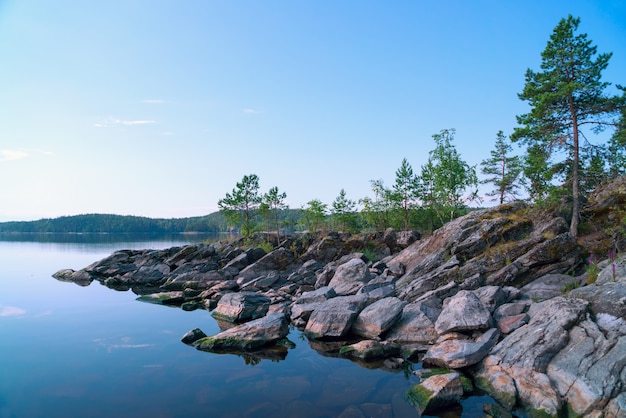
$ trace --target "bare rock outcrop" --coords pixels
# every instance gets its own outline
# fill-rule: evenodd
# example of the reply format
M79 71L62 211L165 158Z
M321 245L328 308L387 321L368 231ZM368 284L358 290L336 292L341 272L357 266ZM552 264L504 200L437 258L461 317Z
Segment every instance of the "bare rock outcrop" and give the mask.
M305 334L309 337L315 339L330 337L337 338L346 336L355 319L364 307L367 299L362 295L355 295L351 296L339 296L329 299L321 304L318 308L313 311L309 319L305 328Z
M478 363L487 356L492 348L497 342L500 334L496 328L491 328L475 340L450 339L436 344L429 349L422 360L427 365L432 365L449 369L458 369L468 367Z
M402 309L407 303L395 297L388 297L379 300L368 306L360 312L352 326L352 332L366 338L378 338L383 334L399 319L402 314Z
M219 352L224 351L230 352L247 351L253 350L269 344L286 337L289 331L288 322L284 314L280 313L270 313L265 316L229 329L213 336L198 339L193 344L198 350Z
M203 307L236 322L246 322L210 338L196 332L184 338L201 349L248 353L287 335L288 322L303 330L312 348L326 355L350 357L361 364L383 358L397 365L425 354L424 363L471 372L474 383L509 410L523 406L530 416L626 416L626 257L614 251L625 248L622 207L626 204L626 177L609 182L590 195L582 215L598 224L586 225L586 234L574 239L558 210L539 210L519 201L471 212L444 225L427 237L390 230L357 236L342 233L286 237L283 243L267 253L259 247L243 248L243 242L199 244L162 250L122 250L79 271L65 270L55 273L56 278L85 285L94 280L118 289L130 289L154 302L182 305L184 309ZM442 402L456 402L463 394L459 376L452 374L425 379L412 395L433 395ZM607 259L593 266L600 270L594 284L591 276L582 272L591 247ZM265 353L263 358L284 358L288 349L282 347L279 353ZM376 250L380 260L375 262L363 254L366 248ZM435 401L420 412L442 404Z
M359 258L354 258L337 267L333 277L328 284L330 287L334 288L336 293L339 295L353 295L367 283L371 280L371 273L365 262Z
M436 330L441 334L452 332L464 332L478 330L485 330L491 328L493 324L492 316L489 311L480 300L473 292L462 290L445 303L442 311L435 324Z
M253 292L238 292L236 293L230 293L221 298L212 314L216 318L230 322L244 322L262 317L267 313L270 305L270 298L264 295Z

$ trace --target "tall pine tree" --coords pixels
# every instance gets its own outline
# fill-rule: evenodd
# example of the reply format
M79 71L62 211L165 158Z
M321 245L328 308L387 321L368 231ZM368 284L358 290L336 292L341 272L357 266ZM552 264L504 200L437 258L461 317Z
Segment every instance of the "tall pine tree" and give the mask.
M601 72L607 68L611 53L597 54L597 47L592 45L586 34L576 34L581 19L570 16L560 21L553 31L545 49L542 53L541 71L537 73L528 68L525 77L525 86L519 98L528 102L531 108L530 112L517 117L519 126L510 138L514 141L521 140L529 144L540 143L553 154L562 153L569 168L565 184L571 186L572 208L572 218L570 226L570 235L577 237L580 212L580 181L581 157L580 153L585 137L581 131L584 125L594 126L597 131L608 125L615 125L615 118L624 102L620 97L606 95L605 90L611 83L601 82Z

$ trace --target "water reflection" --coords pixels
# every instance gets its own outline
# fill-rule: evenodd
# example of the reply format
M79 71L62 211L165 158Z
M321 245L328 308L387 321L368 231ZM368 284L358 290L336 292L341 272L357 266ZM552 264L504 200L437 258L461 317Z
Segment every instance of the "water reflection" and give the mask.
M161 237L158 242L140 235L120 241L104 236L44 236L38 240L0 236L0 417L133 416L331 417L344 416L418 417L417 411L404 400L404 393L417 381L417 377L403 368L388 370L375 363L356 363L339 356L339 350L346 342L310 341L299 331L293 328L289 336L291 344L274 346L250 352L224 355L200 352L179 342L188 330L200 327L210 336L221 330L208 312L201 309L191 312L138 302L131 292L115 292L96 283L84 288L52 279L49 275L62 268L80 269L120 249L165 248L203 241L203 237ZM482 416L482 403L494 403L490 398L462 399L462 407L442 412L440 416Z
M53 248L58 251L71 252L80 251L78 252L96 253L107 251L111 252L122 249L159 249L204 242L209 242L222 239L228 239L232 236L227 234L201 233L189 234L185 233L175 234L135 234L73 233L0 233L0 242L29 243L46 244L46 248Z

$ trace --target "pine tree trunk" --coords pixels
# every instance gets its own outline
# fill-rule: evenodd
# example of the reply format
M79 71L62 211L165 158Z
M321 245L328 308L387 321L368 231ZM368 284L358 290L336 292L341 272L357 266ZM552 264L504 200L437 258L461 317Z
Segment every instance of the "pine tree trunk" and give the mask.
M573 132L573 148L574 156L572 176L572 218L570 226L570 235L575 239L578 235L578 230L580 214L579 187L579 135L577 117L573 104L573 99L570 94L569 100L570 108L570 113L572 118Z

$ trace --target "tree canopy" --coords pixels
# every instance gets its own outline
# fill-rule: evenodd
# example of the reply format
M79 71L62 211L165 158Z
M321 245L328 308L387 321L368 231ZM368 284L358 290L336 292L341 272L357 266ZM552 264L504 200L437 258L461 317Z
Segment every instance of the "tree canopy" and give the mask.
M235 226L241 226L241 232L243 236L249 236L253 230L253 220L252 215L254 210L258 207L262 200L262 198L259 193L259 177L255 174L250 174L243 177L241 182L237 182L235 187L231 193L227 193L225 197L218 201L218 206L225 216L230 225Z
M513 141L521 140L530 145L539 144L552 156L560 152L565 161L560 171L566 177L565 182L570 188L572 200L572 218L570 226L570 234L575 237L578 231L580 205L581 149L583 145L591 145L582 129L588 126L593 131L598 132L611 125L616 125L615 117L623 103L622 97L606 95L606 90L610 83L601 81L602 72L607 66L612 53L597 54L597 48L587 39L587 35L576 33L581 19L570 16L560 21L553 31L545 49L541 54L541 71L537 72L530 69L526 70L524 90L519 95L520 99L528 102L531 108L530 112L517 117L518 126L511 137Z
M422 168L421 174L418 178L419 195L421 200L433 211L442 223L455 218L467 203L477 198L478 180L475 168L466 163L461 157L453 144L455 129L444 129L439 133L432 136L436 144L435 149L429 152L428 162Z
M507 138L501 130L496 134L496 140L494 149L490 151L491 157L481 162L482 167L481 172L488 176L482 183L492 183L496 188L486 194L494 197L501 205L508 198L515 198L519 195L518 191L520 187L519 178L522 171L522 162L520 157L516 155L510 155L512 147Z
M413 170L407 159L403 158L400 168L396 172L395 182L392 193L392 198L395 204L400 207L402 213L402 217L405 231L409 229L409 224L410 212L418 196L417 179L413 172Z

